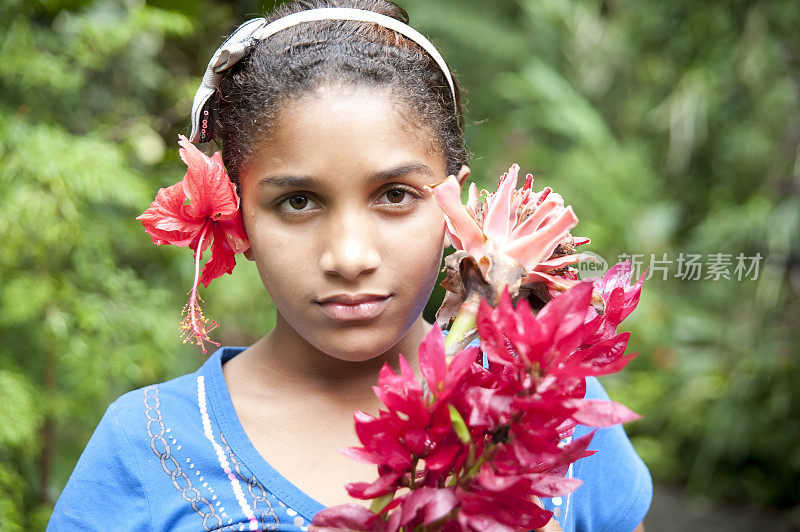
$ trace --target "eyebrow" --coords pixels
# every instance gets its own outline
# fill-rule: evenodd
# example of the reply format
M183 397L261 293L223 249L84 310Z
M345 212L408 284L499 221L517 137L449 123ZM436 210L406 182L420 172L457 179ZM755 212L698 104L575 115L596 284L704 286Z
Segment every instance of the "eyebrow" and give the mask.
M393 168L374 172L368 176L367 182L372 183L382 183L407 174L413 172L419 172L431 177L435 176L433 172L426 164L419 162L413 162L409 163L405 163ZM301 175L279 174L277 175L267 176L259 181L258 186L264 186L268 185L282 187L304 187L313 188L320 185L320 179L309 175Z

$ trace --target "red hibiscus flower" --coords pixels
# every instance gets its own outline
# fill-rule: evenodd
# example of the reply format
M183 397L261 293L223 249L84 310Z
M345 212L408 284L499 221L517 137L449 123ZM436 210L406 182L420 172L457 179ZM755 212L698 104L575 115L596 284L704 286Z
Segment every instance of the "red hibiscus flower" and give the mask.
M190 340L200 346L206 354L205 341L220 345L209 338L208 333L218 326L214 321L209 326L200 306L200 298L197 292L198 283L207 286L214 279L232 271L235 265L235 254L247 250L249 243L243 226L239 209L240 203L235 186L227 175L219 151L211 157L205 155L183 136L179 135L180 155L188 168L183 180L169 187L160 189L150 207L136 219L141 221L156 245L169 244L194 249L195 265L195 277L188 301L183 310L182 333L185 342ZM200 263L203 253L211 245L211 257L200 271Z

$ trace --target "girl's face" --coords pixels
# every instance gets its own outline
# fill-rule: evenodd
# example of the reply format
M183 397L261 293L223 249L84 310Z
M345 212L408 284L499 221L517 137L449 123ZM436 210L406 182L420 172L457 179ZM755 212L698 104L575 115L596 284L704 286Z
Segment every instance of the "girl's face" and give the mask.
M256 263L263 282L278 311L275 334L284 339L298 340L341 360L363 361L392 350L414 350L428 329L420 316L433 288L441 262L445 224L443 214L423 185L437 184L447 176L444 157L436 151L433 138L403 118L384 90L356 87L324 87L317 92L286 104L268 140L259 146L240 172L244 223L252 246L247 256ZM463 167L459 177L465 178L469 168Z

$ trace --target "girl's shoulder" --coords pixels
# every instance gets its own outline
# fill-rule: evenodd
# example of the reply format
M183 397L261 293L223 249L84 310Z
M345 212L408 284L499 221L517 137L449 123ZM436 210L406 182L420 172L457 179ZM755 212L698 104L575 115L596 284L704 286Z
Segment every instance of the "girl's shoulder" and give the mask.
M585 482L568 497L555 499L560 504L547 507L553 511L557 506L564 517L562 525L565 529L625 531L634 529L644 518L650 506L653 490L652 480L648 469L633 447L622 425L596 429L588 448L596 453L576 462L571 474ZM609 395L596 377L586 377L586 399L609 400ZM595 431L593 427L578 425L572 438L577 438Z
M148 421L157 412L163 412L165 408L174 416L184 412L195 418L201 398L209 387L216 387L220 384L221 368L223 363L245 349L241 347L221 347L215 352L194 372L182 375L169 380L141 387L123 394L110 404L104 418L110 413L124 426L128 426L128 422L134 421L138 424L143 414Z
M234 355L237 348L223 348L210 357L197 371L164 382L143 387L123 394L108 407L80 457L55 507L48 530L74 529L105 530L113 522L123 523L121 529L197 529L198 523L219 527L248 521L249 516L228 510L238 508L237 496L224 490L232 484L229 476L234 469L239 473L240 469L216 423L213 396L224 393L220 359Z

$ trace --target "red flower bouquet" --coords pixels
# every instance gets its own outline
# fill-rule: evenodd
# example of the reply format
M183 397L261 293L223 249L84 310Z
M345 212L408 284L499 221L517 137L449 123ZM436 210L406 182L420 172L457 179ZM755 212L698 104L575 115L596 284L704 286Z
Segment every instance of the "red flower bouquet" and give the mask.
M355 413L355 429L362 446L343 450L352 458L377 465L378 478L372 483L352 483L345 487L353 498L372 501L370 509L355 503L326 509L314 516L313 531L522 531L544 526L552 516L536 498L566 495L582 482L565 476L570 464L595 452L586 450L594 433L571 440L576 424L605 427L640 417L616 401L585 400L585 378L619 371L636 355L625 355L629 334L616 329L637 305L643 279L632 285L630 264L614 265L602 279L580 281L569 265L587 258L573 251L589 239L572 237L568 232L578 223L573 211L549 188L535 194L530 174L521 190L515 190L518 167L514 165L501 179L498 189L481 204L473 184L466 207L460 203L459 186L453 177L431 189L447 216L448 232L457 251L446 260L448 296L439 312L439 323L453 323L446 339L437 325L419 347L419 364L424 379L420 383L402 356L399 376L386 365L380 372L376 393L386 408L375 417L362 412ZM466 345L478 336L480 348Z

